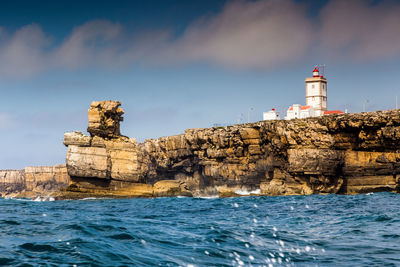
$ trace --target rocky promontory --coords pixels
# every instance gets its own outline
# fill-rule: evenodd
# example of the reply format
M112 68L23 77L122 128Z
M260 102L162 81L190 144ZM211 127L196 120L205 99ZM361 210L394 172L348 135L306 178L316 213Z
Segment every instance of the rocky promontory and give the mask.
M147 140L139 145L134 138L129 138L119 134L119 123L122 119L123 111L120 107L121 103L116 101L93 102L89 111L89 137L79 132L65 133L64 143L68 148L66 166L71 179L71 184L59 197L81 197L87 195L122 197L146 197L176 195L198 196L203 195L235 196L242 195L282 195L327 194L331 193L350 194L399 190L400 158L400 110L394 110L355 114L332 115L305 119L270 121L201 129L187 129L184 134Z
M365 113L332 115L303 119L268 121L228 126L199 129L188 129L183 134L147 140L138 144L135 139L120 135L120 124L124 111L120 108L121 103L117 101L92 102L89 111L89 136L78 132L64 133L64 145L68 147L66 159L66 168L70 184L60 190L54 190L51 194L59 199L93 197L127 197L196 196L211 195L215 196L266 195L341 194L353 194L386 191L399 192L400 158L400 110L381 111ZM15 181L8 186L16 191L23 187L22 174L12 174L8 181Z

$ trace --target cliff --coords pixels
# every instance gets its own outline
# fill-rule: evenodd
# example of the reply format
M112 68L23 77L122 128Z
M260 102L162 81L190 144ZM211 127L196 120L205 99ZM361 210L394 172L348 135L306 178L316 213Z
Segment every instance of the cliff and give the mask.
M330 193L349 194L385 191L399 192L400 158L399 146L400 140L400 110L355 114L332 115L312 118L286 121L265 121L240 125L202 129L188 129L184 134L148 140L138 145L135 139L120 135L119 124L124 113L117 101L92 102L89 112L89 137L79 132L65 133L64 143L68 148L66 164L71 180L70 186L58 194L58 198L78 198L88 196L134 197L146 197L176 195L206 195L233 196L243 194L271 195L326 194Z
M67 172L67 169L65 165L57 165L55 166L27 167L22 170L0 170L0 195L4 197L33 197L42 196L46 197L51 195L63 188L67 187L70 182L70 178Z

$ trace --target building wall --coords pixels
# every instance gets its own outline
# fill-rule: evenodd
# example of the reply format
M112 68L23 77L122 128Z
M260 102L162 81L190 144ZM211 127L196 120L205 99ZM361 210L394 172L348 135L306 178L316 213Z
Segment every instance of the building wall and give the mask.
M306 105L309 105L313 107L316 112L316 116L319 116L324 113L322 112L327 110L327 85L326 80L318 77L314 77L316 78L307 78L306 81Z
M273 111L269 111L267 112L263 112L263 120L279 120L280 118L279 112Z

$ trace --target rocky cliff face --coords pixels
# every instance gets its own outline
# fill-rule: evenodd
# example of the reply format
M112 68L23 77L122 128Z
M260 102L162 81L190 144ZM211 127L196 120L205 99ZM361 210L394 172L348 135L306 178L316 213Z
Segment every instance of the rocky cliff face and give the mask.
M68 186L70 181L70 178L67 172L67 169L65 165L58 165L54 166L27 167L23 170L0 170L0 194L5 197L26 197L49 196Z
M284 121L269 121L225 127L186 130L184 134L149 140L137 145L136 140L119 135L119 123L122 119L123 112L119 107L120 103L113 101L93 102L89 111L89 137L78 132L64 134L64 144L68 146L67 167L72 183L63 196L80 196L85 194L114 196L158 196L184 194L188 195L217 194L224 196L243 194L275 195L340 193L349 194L382 191L398 191L400 168L400 110L369 113L334 115L298 120Z

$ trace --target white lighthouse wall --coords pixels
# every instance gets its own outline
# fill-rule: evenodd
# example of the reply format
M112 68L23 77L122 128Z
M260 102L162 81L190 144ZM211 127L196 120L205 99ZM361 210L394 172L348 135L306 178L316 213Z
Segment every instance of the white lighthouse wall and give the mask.
M313 96L320 95L321 91L320 90L320 83L318 82L314 82L316 83L308 83L307 86L307 96Z

